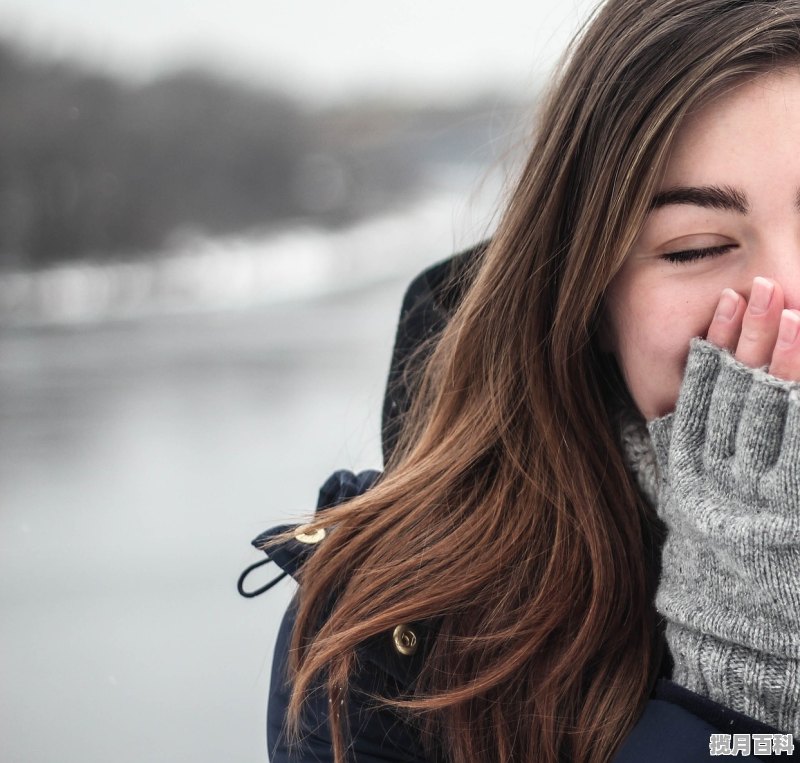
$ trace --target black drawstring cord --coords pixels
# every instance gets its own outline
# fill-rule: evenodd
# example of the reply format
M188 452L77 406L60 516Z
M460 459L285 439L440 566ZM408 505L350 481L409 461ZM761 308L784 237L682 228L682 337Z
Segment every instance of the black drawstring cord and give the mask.
M254 591L245 591L244 586L245 579L252 571L272 561L268 556L267 558L253 564L245 569L238 579L237 585L237 589L240 595L246 598L253 598L269 590L289 574L286 570L262 587Z

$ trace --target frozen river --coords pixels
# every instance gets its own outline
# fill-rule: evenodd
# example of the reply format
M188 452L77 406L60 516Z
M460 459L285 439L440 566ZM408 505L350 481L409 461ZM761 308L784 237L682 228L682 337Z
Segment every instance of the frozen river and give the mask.
M256 600L241 600L234 588L240 570L259 558L248 542L265 528L313 509L319 486L334 468L380 468L380 407L398 310L407 278L396 278L371 288L245 310L109 322L80 327L6 329L0 335L0 607L0 720L0 759L6 763L101 763L265 761L264 714L274 632L293 587L289 580Z
M201 763L266 760L265 711L274 636L294 584L288 579L256 600L240 599L235 586L240 571L261 557L248 543L266 527L301 518L315 508L318 489L334 469L382 468L379 417L402 295L411 278L424 267L481 237L482 226L457 225L457 202L437 198L391 220L375 221L325 240L299 233L290 241L297 259L254 241L226 257L224 249L177 256L168 266L172 282L145 292L140 268L132 291L124 269L58 271L33 281L25 275L6 282L0 343L0 757L3 763ZM291 276L292 262L307 274L321 262L325 279ZM79 301L59 284L80 284ZM295 286L280 294L279 273Z
M266 528L313 512L319 487L335 468L381 468L380 412L402 293L420 269L483 237L496 187L481 200L451 193L425 199L403 211L331 234L301 230L261 239L208 242L135 265L63 268L34 277L23 273L0 281L0 759L4 763L194 763L266 761L265 711L274 636L294 585L289 579L255 600L240 599L234 585L242 569L261 557L248 542Z

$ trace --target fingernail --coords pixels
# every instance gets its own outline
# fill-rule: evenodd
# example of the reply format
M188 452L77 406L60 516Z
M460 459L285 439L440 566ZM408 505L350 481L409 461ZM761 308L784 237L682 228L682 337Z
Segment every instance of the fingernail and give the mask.
M786 309L782 311L779 328L778 339L778 344L782 346L788 346L794 343L800 329L800 316L795 311Z
M733 289L725 288L722 293L713 319L721 319L729 321L733 319L737 309L739 300L739 295Z
M749 309L752 314L763 314L768 310L774 289L774 284L767 279L760 277L756 277L753 281L749 304Z

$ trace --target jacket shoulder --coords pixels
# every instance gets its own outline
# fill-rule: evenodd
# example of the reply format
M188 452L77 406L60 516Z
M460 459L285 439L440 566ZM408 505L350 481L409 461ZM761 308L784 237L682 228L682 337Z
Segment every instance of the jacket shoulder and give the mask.
M398 623L392 630L374 637L362 647L359 657L394 682L396 691L409 691L413 686L424 661L431 628L428 622ZM309 532L304 525L280 525L264 531L252 541L252 545L265 552L266 558L244 572L239 585L241 593L248 574L268 562L275 564L277 574L264 586L254 591L243 591L249 597L262 593L288 575L296 579L299 572L314 552L325 543L328 534L325 530ZM380 479L381 473L375 470L366 470L356 474L347 470L338 470L331 475L320 488L317 506L318 510L338 505L369 490ZM335 600L331 598L322 616L330 612ZM285 536L281 541L275 541L279 536Z
M613 763L691 763L708 760L715 755L732 755L736 744L747 745L746 755L756 754L756 744L767 744L772 750L772 743L783 746L789 759L794 757L792 735L781 734L778 730L699 695L668 680L660 679L641 716L615 757Z

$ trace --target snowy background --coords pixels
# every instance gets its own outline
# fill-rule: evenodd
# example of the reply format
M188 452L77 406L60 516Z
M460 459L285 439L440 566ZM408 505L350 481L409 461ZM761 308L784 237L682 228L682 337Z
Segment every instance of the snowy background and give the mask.
M505 177L518 159L532 107L556 55L591 7L587 3L505 2L470 6L444 0L398 4L297 0L111 3L89 0L0 0L0 344L0 761L7 763L265 761L264 715L274 632L293 588L288 580L255 601L238 598L234 586L241 569L259 558L248 542L264 529L312 511L320 485L334 468L380 468L380 410L400 301L407 283L419 270L490 234ZM252 211L225 207L242 189L213 185L237 155L224 154L206 175L192 168L184 187L162 172L207 125L185 132L183 94L198 91L218 110L221 82L260 115L279 97L304 139L283 151L290 183L267 163L255 187L275 176L275 205ZM160 143L162 119L152 119L136 134L124 131L160 97L176 125L171 143ZM223 124L205 148L209 159L232 141ZM123 161L116 147L133 145L138 134L147 143L142 154Z

